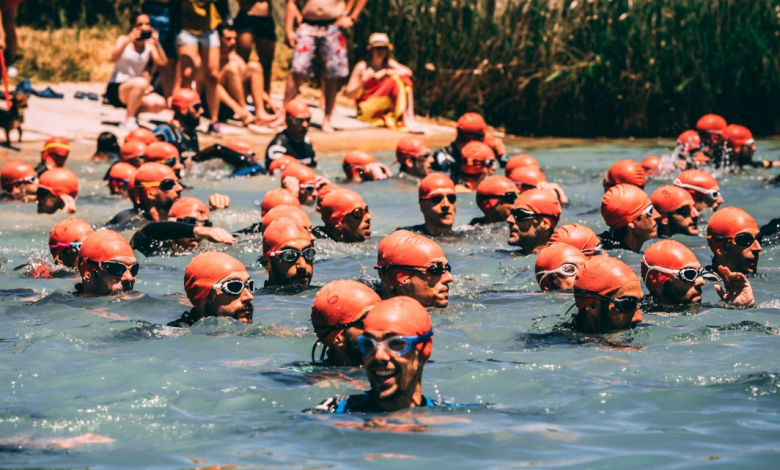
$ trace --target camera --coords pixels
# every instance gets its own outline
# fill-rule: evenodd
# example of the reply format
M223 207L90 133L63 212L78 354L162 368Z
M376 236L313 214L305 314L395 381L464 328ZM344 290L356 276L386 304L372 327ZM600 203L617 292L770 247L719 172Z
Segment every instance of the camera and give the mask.
M152 31L141 31L139 39L142 40L147 40L151 38L152 36Z

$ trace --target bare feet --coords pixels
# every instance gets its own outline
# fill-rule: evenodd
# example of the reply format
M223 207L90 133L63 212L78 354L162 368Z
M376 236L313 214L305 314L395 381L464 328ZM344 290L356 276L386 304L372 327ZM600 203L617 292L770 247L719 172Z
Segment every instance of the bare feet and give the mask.
M335 129L333 127L330 122L330 117L326 116L323 120L322 124L321 125L321 129L323 133L331 134L335 133Z

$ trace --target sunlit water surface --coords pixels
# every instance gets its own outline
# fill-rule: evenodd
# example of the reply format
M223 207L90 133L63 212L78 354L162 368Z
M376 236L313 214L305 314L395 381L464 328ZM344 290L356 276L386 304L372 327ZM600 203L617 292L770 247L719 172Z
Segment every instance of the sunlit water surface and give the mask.
M508 229L501 225L440 240L456 275L448 309L432 311L435 334L434 352L424 374L424 393L433 398L479 407L413 411L416 432L395 432L387 428L360 429L364 416L309 416L301 411L334 394L357 392L367 386L361 369L324 370L306 367L314 337L308 323L314 290L293 296L256 295L255 325L249 328L231 321L206 321L187 331L163 327L188 308L182 285L183 271L191 257L143 259L134 296L82 299L71 296L76 278L31 279L12 269L34 257L47 259L46 242L51 225L65 216L37 215L34 206L8 203L0 205L3 271L0 275L0 439L24 443L0 445L0 467L176 468L223 465L251 468L471 468L544 467L605 468L683 467L693 464L723 467L776 466L780 449L780 312L777 251L769 247L761 257L759 277L752 279L758 307L752 310L720 309L713 287L706 286L702 310L684 315L647 314L639 330L616 337L634 347L626 350L576 342L553 331L573 302L568 296L539 293L533 277L533 259L506 255ZM330 280L373 275L377 242L395 228L421 222L414 183L395 179L355 186L370 205L375 237L359 246L317 241L319 251L313 284L320 286ZM572 200L560 223L580 222L603 231L599 208L602 174L612 161L663 153L664 149L606 145L533 151L551 179L564 187ZM259 220L259 199L279 181L268 177L233 180L212 177L188 178L195 188L185 193L203 198L215 190L232 197L231 209L211 214L216 224L238 230ZM765 173L755 171L719 179L727 205L741 205L763 223L778 215L780 189L760 182ZM83 180L78 216L100 225L129 204L108 197L101 178L106 165L70 164ZM257 238L226 250L247 264L259 282L266 278L256 261L261 248ZM87 433L108 437L115 442L59 449L46 439L79 436ZM459 197L457 225L479 215L472 196ZM706 263L710 255L703 237L679 237ZM325 175L340 180L339 155L320 156ZM638 271L640 256L629 252L621 258ZM776 155L776 142L761 142L762 153ZM389 417L392 422L409 422L409 416ZM651 181L648 193L665 182ZM391 152L376 155L389 163ZM320 218L307 208L316 225Z

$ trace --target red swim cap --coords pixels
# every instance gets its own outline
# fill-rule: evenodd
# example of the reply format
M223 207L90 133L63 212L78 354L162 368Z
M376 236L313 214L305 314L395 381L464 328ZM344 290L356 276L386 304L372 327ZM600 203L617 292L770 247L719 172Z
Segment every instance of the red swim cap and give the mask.
M738 149L744 145L754 143L754 139L750 130L746 127L734 124L727 126L724 132L726 140L727 140L733 149Z
M694 206L694 201L690 194L685 190L676 186L667 185L659 188L654 191L651 197L651 201L655 209L656 210L663 213L673 212L683 206Z
M49 241L50 250L52 257L56 257L65 250L69 248L68 246L57 246L61 244L65 245L76 242L85 237L95 232L91 225L82 220L71 217L56 224L50 232Z
M311 221L307 214L298 206L282 205L278 205L268 211L263 217L261 223L261 231L265 231L272 222L282 218L289 218L296 221L307 230L311 229L312 225Z
M605 178L608 183L613 184L630 184L641 188L645 187L647 175L641 164L632 160L620 160L611 166Z
M311 309L311 320L315 333L320 341L327 346L331 346L336 339L343 333L344 329L335 330L328 328L335 325L346 324L356 320L359 314L368 307L381 302L381 298L370 288L359 282L351 280L336 280L326 284L316 293Z
M722 117L718 115L712 114L707 114L698 120L696 127L697 131L705 132L713 134L722 134L726 128L727 124L726 120Z
M37 174L33 166L27 163L19 161L12 161L5 164L0 171L0 181L3 191L10 192L13 190L13 184L18 181L34 176L37 177Z
M100 230L91 234L84 240L79 253L79 270L82 277L88 272L94 271L97 267L86 262L87 259L95 262L101 262L108 261L121 256L135 257L134 251L128 242L117 232L110 230Z
M550 244L555 243L561 243L568 244L580 250L585 255L589 257L593 255L595 250L599 248L601 242L593 230L586 226L574 223L562 226L557 229L552 235L549 241Z
M651 175L655 173L658 169L661 162L661 158L657 156L647 156L641 163L642 168L645 170L646 174Z
M455 194L455 186L452 180L443 173L431 173L421 180L418 189L418 194L420 199L430 198L431 197L440 194Z
M601 213L606 223L611 229L616 230L625 227L636 220L648 206L652 205L651 200L643 190L636 186L628 184L619 184L609 189L605 194L602 200L601 207Z
M332 192L339 189L345 189L340 186L336 184L330 183L319 188L317 192L317 201L316 205L318 211L325 197Z
M476 189L477 197L484 196L502 196L509 192L516 193L520 192L512 180L504 176L498 175L492 175L485 178L484 180L480 182Z
M678 270L687 265L698 262L694 253L688 248L680 242L673 240L663 240L652 244L647 248L641 261L641 275L644 280L647 287L650 292L660 289L673 275L649 268L656 267L671 270Z
M275 251L284 244L294 240L304 240L307 242L311 242L311 235L299 222L291 218L281 218L275 220L266 227L263 234L263 259L267 262L271 253Z
M505 169L505 173L508 177L516 168L532 166L533 167L540 168L538 161L533 157L529 155L521 154L513 157L508 161Z
M420 336L432 331L431 318L426 309L416 300L410 297L398 296L380 302L374 308L370 310L364 321L364 332L391 332L403 336ZM421 354L424 360L428 359L432 353L433 339L431 338L424 342L418 343L415 347Z
M398 143L396 149L396 157L399 163L402 163L407 156L418 157L426 153L432 152L427 143L418 137L410 136L404 136Z
M547 290L546 286L548 285L551 277L546 271L552 271L557 269L566 263L579 264L586 262L586 256L578 249L568 244L560 243L551 243L539 253L535 263L535 269L536 279L539 285L542 290Z
M148 145L144 152L144 160L147 162L158 162L163 163L172 158L179 158L179 151L172 143L158 141Z
M228 276L234 273L247 271L243 263L228 254L219 252L205 252L194 257L186 267L184 277L184 288L187 296L194 307L198 307L206 301L214 285L218 283Z
M397 230L386 237L379 243L378 250L377 265L384 267L396 265L417 266L424 266L432 260L438 258L446 256L441 247L434 241L426 237L404 230Z
M680 135L677 140L677 144L682 146L683 151L687 152L694 149L701 147L701 139L698 133L694 130L687 130Z
M329 193L327 197L323 198L320 210L322 220L325 225L329 227L333 227L344 219L343 218L356 208L360 208L367 207L362 197L354 191L347 189L340 189Z
M293 177L297 178L300 184L315 183L317 176L313 169L305 165L298 163L290 164L283 170L281 181L288 177Z
M201 102L200 97L196 91L186 88L179 88L172 93L171 100L171 108L175 110L178 108L179 112L183 113L193 105Z
M146 149L147 145L140 141L136 140L132 140L130 141L126 141L120 148L120 159L125 162L128 162L129 160L143 157Z
M457 120L457 127L458 133L465 134L484 134L488 128L483 117L477 113L470 112L463 115Z
M225 143L225 147L226 147L238 153L248 156L254 156L256 152L254 146L249 142L245 140L238 138L231 138Z
M558 222L562 211L561 205L556 193L552 191L543 189L530 189L520 194L517 201L521 201L527 205L534 213L541 215L545 215L554 230ZM514 205L517 207L517 203Z
M701 170L693 169L681 172L674 181L673 184L687 190L696 202L703 198L703 193L715 189L719 189L717 180L711 175Z
M290 191L284 188L279 188L267 192L262 201L261 206L261 217L264 216L273 208L280 205L285 205L297 207L300 207L300 203L297 196L292 194Z
M515 183L521 192L536 188L540 182L546 182L547 180L546 175L542 172L540 168L532 166L523 166L515 169L509 174L509 179Z
M193 218L205 216L208 221L210 215L208 207L200 199L193 197L181 197L174 202L169 210L168 215L169 219Z
M491 161L495 164L495 153L489 146L481 142L475 141L471 141L464 146L461 151L461 159L460 172L467 174L473 174L487 173L488 169L487 162Z
M298 163L297 159L291 156L287 155L282 155L272 160L267 170L269 174L274 174L278 172L282 172L287 166L294 163Z
M134 186L136 190L144 190L142 183L154 183L161 182L166 179L170 179L177 180L175 173L170 167L156 162L149 163L146 163L140 166L135 176Z
M627 265L618 259L606 256L594 256L588 260L578 272L574 287L574 295L576 306L580 310L596 302L586 294L578 291L582 290L602 295L606 295L619 289L631 282L639 282L639 278Z
M745 211L736 207L727 207L714 213L707 226L707 242L712 251L726 242L710 237L732 237L739 233L749 229L758 229L758 226L754 218Z
M68 156L71 149L69 141L66 137L60 136L52 136L45 143L42 150L43 154L56 160L63 163Z
M78 195L79 189L79 184L78 179L74 173L70 170L65 168L54 168L44 172L40 177L39 187L44 188L48 190L57 197L64 195L69 195L75 199Z
M135 176L138 170L137 168L132 165L128 163L122 162L117 162L110 168L109 173L109 178L112 178L122 180L128 180L127 186L131 191L134 187Z
M299 99L294 99L285 104L284 108L287 115L296 118L303 118L303 119L311 117L310 109L307 103Z
M127 134L124 139L125 144L132 141L142 142L145 146L158 141L154 133L150 130L146 128L142 127L138 127Z
M373 155L365 151L359 150L352 150L345 155L342 164L343 170L347 178L354 178L356 171L353 167L358 167L363 170L368 164L375 163L375 159Z

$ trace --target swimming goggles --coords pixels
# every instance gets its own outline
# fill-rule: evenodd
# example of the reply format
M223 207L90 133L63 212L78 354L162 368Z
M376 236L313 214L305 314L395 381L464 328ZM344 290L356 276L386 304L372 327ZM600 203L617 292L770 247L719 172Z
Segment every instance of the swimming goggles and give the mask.
M463 163L464 165L477 167L480 168L492 168L494 165L496 160L492 159L486 159L486 160L471 158L464 158Z
M537 186L535 185L528 184L526 183L514 182L517 187L522 191L527 191L533 189L537 189Z
M432 327L427 333L415 336L403 336L399 335L393 336L380 341L362 334L357 340L357 345L360 352L365 356L369 356L375 354L380 345L390 354L396 356L400 356L408 352L416 345L430 340L434 333Z
M91 264L96 265L110 274L117 276L123 276L125 272L129 270L131 275L134 277L138 274L140 267L137 262L130 265L127 265L118 261L110 261L98 262L87 259L86 261Z
M420 199L430 199L434 205L438 205L446 198L449 203L453 205L457 202L457 198L456 194L449 194L445 195L441 194L437 194L432 196L427 197L423 197Z
M447 263L446 264L440 263L435 263L428 266L393 265L378 265L374 266L374 269L381 273L391 269L408 270L420 272L424 272L431 275L438 276L443 275L444 272L452 272L451 264Z
M516 192L510 192L512 191L504 193L503 195L478 195L476 200L496 199L500 199L508 203L513 204L517 200L519 194Z
M214 284L213 288L216 290L220 290L224 293L230 295L237 296L241 294L245 288L252 292L254 291L254 280L250 279L245 282L237 279L226 281Z
M311 118L312 117L304 118L300 118L289 116L286 118L288 119L293 123L297 125L301 125L305 122L310 124Z
M159 187L163 191L169 191L173 189L178 183L178 181L174 179L165 179L159 182L141 182L140 186L144 188L151 187Z
M362 207L356 207L348 214L352 217L358 220L362 220L363 219L365 215L369 213L369 209L367 204L364 208Z
M302 256L308 263L314 260L316 255L316 251L313 247L309 247L300 251L290 248L272 252L270 255L281 259L286 262L291 263L296 261Z
M84 242L76 242L66 243L60 242L55 244L50 245L51 250L52 249L63 248L72 248L76 250L77 251L79 251L83 243Z
M684 267L677 270L668 269L658 266L651 266L643 256L642 262L647 266L647 271L643 279L646 285L647 283L647 279L651 271L657 271L664 274L672 275L686 282L691 283L695 282L700 277L708 281L716 282L721 281L721 278L716 274L710 270L703 267L698 268L688 267Z
M684 205L675 210L671 211L658 211L659 213L666 214L675 214L683 216L685 218L691 217L693 208L691 205Z
M716 201L720 196L719 189L712 189L706 190L697 186L687 184L683 184L678 178L673 181L674 186L686 189L693 190L704 195L708 199L712 201Z
M756 240L757 242L757 237L749 233L745 232L741 232L731 237L707 236L707 239L713 239L719 241L729 241L733 240L736 245L743 247L750 247Z
M318 336L318 340L314 343L311 354L313 364L317 363L315 358L317 345L322 344L324 345L323 341L325 337L335 331L344 330L351 328L358 328L362 329L364 324L364 320L368 312L367 312L359 318L351 322L345 323L340 323L332 325L320 325L312 324L313 328L326 330L325 332ZM320 356L319 362L323 362L327 348L328 347L324 347Z
M601 243L600 243L593 248L589 249L582 249L581 252L586 256L590 257L595 255L599 255L603 254L603 247Z
M538 214L530 210L522 208L518 209L512 209L511 214L515 219L516 222L521 222L525 221L530 220L536 217L550 217L558 221L559 216L550 214Z
M633 296L627 296L616 298L608 296L591 291L574 288L574 295L580 294L581 297L586 298L614 303L617 309L622 313L629 314L633 314L636 310L641 299Z
M313 194L315 190L315 184L301 184L300 187L300 189L310 194Z
M184 217L176 219L177 222L185 223L191 225L201 226L208 227L213 227L213 222L209 220L199 221L193 217Z
M651 203L640 215L640 217L642 216L653 217L654 207Z
M541 285L546 277L555 274L559 274L565 277L570 277L576 275L578 271L578 269L576 265L572 263L565 263L553 270L541 271L535 274L537 277L541 275L541 278L539 278L538 283Z
M51 191L47 188L40 186L37 188L36 195L37 199L40 200L51 194Z
M32 175L27 177L16 180L11 182L10 185L15 186L23 184L30 184L34 183L38 181L38 177L36 175Z
M127 179L110 176L112 177L107 178L111 181L124 184L129 184L131 180Z

